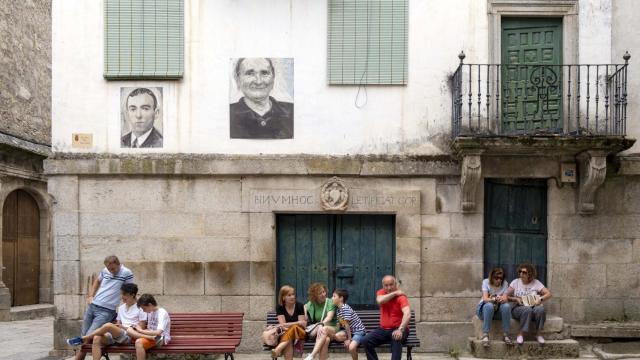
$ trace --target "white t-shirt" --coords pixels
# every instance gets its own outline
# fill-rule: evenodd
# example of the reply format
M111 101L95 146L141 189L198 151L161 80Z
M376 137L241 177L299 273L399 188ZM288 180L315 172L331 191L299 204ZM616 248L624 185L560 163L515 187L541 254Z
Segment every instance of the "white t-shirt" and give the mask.
M498 288L494 288L494 287L490 285L489 279L488 278L483 280L482 285L482 291L488 293L490 297L496 295L500 295L505 294L508 288L508 284L507 281L503 280L501 286ZM479 303L483 303L483 299L481 298Z
M164 308L159 308L155 311L147 314L147 328L150 330L163 330L162 336L164 337L164 345L169 344L171 338L170 335L170 318L168 313Z
M135 304L134 304L127 308L127 305L124 303L118 307L117 314L117 320L125 327L130 327L142 321L147 321L147 314Z
M514 280L510 283L510 287L514 289L514 294L516 297L520 297L533 294L542 295L541 290L545 287L539 280L535 279L527 284L525 285L520 278Z

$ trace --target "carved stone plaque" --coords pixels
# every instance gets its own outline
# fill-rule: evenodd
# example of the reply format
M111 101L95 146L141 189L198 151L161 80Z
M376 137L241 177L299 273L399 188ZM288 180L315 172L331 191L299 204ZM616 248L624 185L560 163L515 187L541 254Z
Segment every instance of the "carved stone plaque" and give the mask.
M334 210L343 211L347 209L349 197L348 190L344 182L339 177L332 177L322 186L320 195L321 205L324 210Z

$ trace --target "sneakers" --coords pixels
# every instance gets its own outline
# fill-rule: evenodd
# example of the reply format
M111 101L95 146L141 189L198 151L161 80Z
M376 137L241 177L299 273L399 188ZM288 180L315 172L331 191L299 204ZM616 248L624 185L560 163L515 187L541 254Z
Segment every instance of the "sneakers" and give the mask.
M484 333L481 342L484 347L489 347L490 343L489 339L488 334Z
M522 345L524 343L524 339L522 335L518 335L516 339L516 343L520 345Z
M539 335L535 337L537 338L536 339L539 344L543 344L545 343L545 339L540 335Z
M312 354L307 355L304 360L313 360L314 358Z
M66 341L68 345L73 346L78 346L82 344L82 338L80 337L74 337L72 338L66 340Z
M505 334L504 336L504 340L505 344L510 345L512 345L512 341L510 337L509 336Z

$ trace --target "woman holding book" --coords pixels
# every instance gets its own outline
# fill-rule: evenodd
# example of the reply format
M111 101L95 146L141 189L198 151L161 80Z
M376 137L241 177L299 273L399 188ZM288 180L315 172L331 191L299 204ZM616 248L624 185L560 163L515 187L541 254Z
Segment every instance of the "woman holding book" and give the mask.
M507 297L508 283L505 279L505 271L500 267L494 267L491 271L488 278L483 280L482 285L482 298L478 304L476 309L476 313L479 319L483 320L483 333L481 341L483 346L489 346L489 332L493 318L502 320L503 334L503 339L505 343L509 344L513 343L509 335L511 315L511 309Z
M520 322L520 330L517 337L516 342L521 345L524 341L524 333L529 332L533 321L533 326L537 334L536 339L542 345L545 341L542 335L542 332L546 318L546 314L543 302L547 300L551 297L551 293L540 281L535 278L537 274L535 268L532 264L525 263L518 266L518 273L519 277L511 282L507 294L509 301L515 302L512 312L512 317Z

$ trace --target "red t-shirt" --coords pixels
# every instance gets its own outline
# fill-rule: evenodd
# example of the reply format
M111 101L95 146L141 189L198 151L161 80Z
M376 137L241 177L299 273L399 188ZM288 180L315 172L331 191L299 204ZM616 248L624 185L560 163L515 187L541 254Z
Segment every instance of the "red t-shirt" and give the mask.
M380 324L381 328L386 329L393 329L398 328L401 324L403 316L402 307L409 306L409 302L406 296L402 295L403 296L396 296L391 300L384 304L380 304ZM376 294L376 297L380 295L385 295L387 294L384 289L379 289Z

